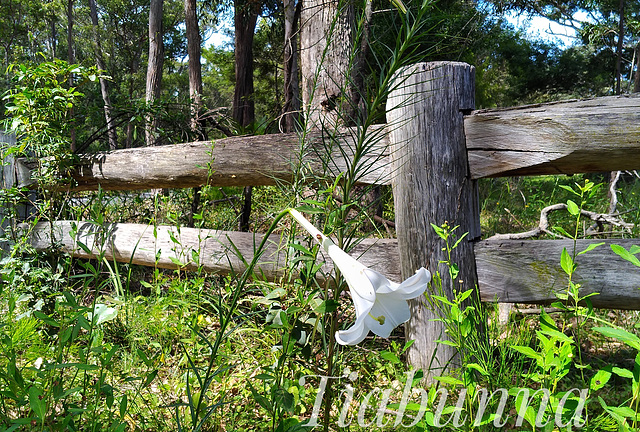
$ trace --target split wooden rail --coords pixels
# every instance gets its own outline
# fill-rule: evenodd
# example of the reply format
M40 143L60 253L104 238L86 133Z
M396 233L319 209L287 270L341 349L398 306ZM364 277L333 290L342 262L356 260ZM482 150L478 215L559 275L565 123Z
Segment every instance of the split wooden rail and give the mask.
M368 157L373 168L362 179L363 183L393 185L398 240L365 239L353 253L365 263L397 281L412 274L420 265L435 270L443 257L442 244L428 224L460 225L459 233L469 232L468 239L454 251L454 259L462 271L456 281L444 280L446 292L478 286L481 300L544 304L556 300L555 293L566 289L566 276L559 265L562 248L573 249L573 241L480 240L479 209L476 180L480 178L529 175L586 173L640 168L640 96L616 96L503 109L474 111L474 69L463 63L439 62L414 65L399 74L396 81L402 83L388 100L388 123L370 132L378 144ZM328 159L322 133L309 135L305 153L301 154L299 135L291 134L227 138L222 140L106 152L82 156L76 170L77 190L125 190L192 187L206 183L218 186L272 185L290 180L301 162L311 171L337 176L351 162L337 151ZM101 253L120 261L176 269L176 259L187 268L194 267L192 250L196 250L200 265L206 270L223 272L243 270L242 261L236 258L236 251L250 259L261 237L255 234L167 227L153 227L131 224L110 224L100 227L85 223L58 221L37 226L31 241L37 250L50 247L52 235L64 251L79 257L92 258ZM577 281L583 284L583 293L599 292L592 300L595 307L630 309L640 309L640 269L617 257L608 245L614 243L628 247L638 243L636 239L616 240L579 257ZM417 340L409 355L412 364L425 368L442 329L420 302L413 302L407 337ZM279 237L274 237L259 266L265 277L275 280L282 272L283 257ZM354 129L345 129L336 133L345 149L355 137ZM452 353L444 351L435 361L443 365ZM584 249L592 241L578 240L578 249ZM328 258L324 270L329 270L332 264ZM179 235L179 244L171 240ZM331 166L322 163L331 159Z

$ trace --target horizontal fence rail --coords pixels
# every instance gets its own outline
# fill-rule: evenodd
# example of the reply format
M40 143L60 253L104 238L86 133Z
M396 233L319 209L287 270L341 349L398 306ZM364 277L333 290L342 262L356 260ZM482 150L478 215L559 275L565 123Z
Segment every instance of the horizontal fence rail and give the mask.
M195 270L198 266L196 256L203 271L226 273L243 271L245 267L238 253L247 261L251 260L262 236L257 234L164 226L153 226L137 224L107 224L102 227L86 222L57 221L53 223L53 241L65 252L80 258L95 258L101 254L109 260L177 270L179 261L185 269ZM573 241L555 240L525 241L517 240L486 240L475 243L475 251L481 300L491 302L547 304L557 300L555 293L566 291L568 278L559 265L562 248L573 249ZM640 309L640 269L620 258L611 251L610 244L619 244L628 248L638 240L606 240L604 245L579 257L576 262L578 266L573 282L584 283L580 294L599 293L591 298L594 307L617 309ZM382 273L391 280L400 281L400 267L396 239L364 239L350 253L364 264ZM286 246L280 236L273 234L258 264L257 274L272 282L282 276L286 259ZM36 225L31 237L31 243L39 252L51 248L52 231L49 223L43 222ZM333 262L325 256L320 256L325 261L321 273L330 274ZM577 251L582 250L595 241L577 240Z
M604 97L578 101L560 102L505 109L476 111L464 117L464 125L471 178L553 174L570 174L640 168L640 95ZM337 149L338 142L347 150L356 130L344 129L335 138L336 143L328 159L322 133L312 133L307 137L308 145L305 154L301 154L300 138L296 133L225 138L221 140L119 150L80 156L74 176L78 184L75 190L97 190L99 186L106 190L136 190L158 188L182 188L199 186L207 183L214 186L246 186L273 185L281 180L290 181L297 166L303 163L307 170L319 174L327 172L333 175L345 170L349 162ZM388 149L388 137L383 125L371 129L371 138L379 141L363 163L372 165L361 181L368 184L389 184L391 179ZM332 160L332 165L325 168L323 160Z
M274 185L281 181L291 181L297 168L302 165L306 171L318 174L323 173L334 177L348 169L352 155L349 151L355 138L353 129L343 129L340 134L330 137L317 132L309 134L306 138L307 145L302 153L300 142L301 137L294 133L239 137L234 137L212 141L119 150L88 155L81 155L74 177L77 182L76 190L97 190L99 186L106 190L135 190L157 188L185 188L208 184L214 186L249 186ZM362 165L368 167L361 180L362 184L386 184L390 182L389 176L386 132L383 126L371 128L368 138L374 142L372 151L365 155Z
M474 178L554 174L570 174L632 169L640 168L640 94L596 98L587 100L551 103L497 110L489 110L476 112L465 119L466 143L471 173Z

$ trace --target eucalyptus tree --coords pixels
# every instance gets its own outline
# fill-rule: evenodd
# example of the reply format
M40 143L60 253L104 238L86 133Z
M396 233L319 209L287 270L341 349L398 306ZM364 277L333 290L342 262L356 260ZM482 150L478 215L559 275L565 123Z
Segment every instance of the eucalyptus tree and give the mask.
M164 59L163 27L162 24L164 0L150 0L149 17L149 48L146 85L146 101L148 106L151 106L160 96L162 76L162 70ZM145 130L145 140L148 147L157 144L157 131L158 119L155 114L149 113L147 116Z
M100 75L100 84L101 92L104 104L104 112L106 124L109 147L110 150L115 150L117 147L117 141L116 132L113 120L112 105L106 77ZM93 29L94 53L97 66L99 70L106 70L100 34L99 33L99 26L96 0L89 0L91 21ZM69 44L69 50L73 50L71 44Z

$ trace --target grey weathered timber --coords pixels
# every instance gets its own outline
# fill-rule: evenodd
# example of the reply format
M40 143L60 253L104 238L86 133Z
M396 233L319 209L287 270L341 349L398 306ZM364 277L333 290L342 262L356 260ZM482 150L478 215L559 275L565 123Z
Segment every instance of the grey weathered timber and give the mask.
M55 247L76 257L93 259L101 255L109 260L170 269L178 268L176 261L182 264L182 269L195 270L200 265L204 271L225 274L244 271L245 267L237 252L248 262L252 260L255 251L263 237L258 234L163 226L154 226L139 224L106 224L101 227L89 222L55 221L52 226L47 222L38 223L32 233L30 241L36 250L43 251ZM392 280L399 281L399 273L396 240L365 239L350 252L366 265L381 272ZM286 263L286 245L280 235L272 235L260 259L256 273L270 281L277 280L283 273ZM320 257L326 262L321 272L329 275L333 266L329 257ZM323 280L323 275L319 273L319 279Z
M244 270L244 265L230 246L232 242L244 258L249 261L263 236L244 233L194 229L156 226L157 237L153 236L154 227L140 224L108 224L101 228L88 222L76 222L75 235L71 235L74 222L58 221L53 224L56 245L64 252L80 258L95 258L103 251L105 259L171 269L178 267L171 257L185 264L187 269L194 269L192 250L198 252L201 265L205 271L227 274L233 269L237 272ZM569 241L504 240L500 241L482 241L475 244L479 289L483 301L492 301L547 304L556 300L554 293L566 290L566 276L559 265L562 248L566 246L570 252L574 244ZM607 244L577 258L576 280L583 284L581 293L599 292L591 299L595 307L618 309L640 309L640 269L614 255L609 245L613 243L622 245L628 249L633 244L640 244L640 240L609 240ZM351 253L366 265L376 269L392 280L401 281L397 240L365 239ZM284 245L279 236L273 235L255 273L269 280L277 280L282 274L284 259ZM51 229L49 223L44 222L37 225L32 234L31 244L41 252L51 247ZM328 274L332 268L332 262L327 256L322 271ZM591 241L578 240L577 251L584 250ZM83 250L78 242L85 244L90 252ZM181 244L176 244L171 239L170 232Z
M465 119L465 128L472 178L551 174L565 174L633 169L640 167L640 94L619 96L604 97L587 100L551 103L496 110L477 111Z
M465 117L464 124L471 178L606 171L637 168L640 164L640 95L596 98L590 100L562 102L504 109L476 111ZM78 184L77 190L96 190L99 184L104 190L129 190L194 187L208 183L217 186L273 185L279 180L291 180L295 168L302 162L316 174L336 175L345 169L348 162L335 148L329 159L320 134L315 132L308 137L308 150L301 158L300 137L296 134L281 134L227 138L211 142L197 142L158 147L119 150L80 156L80 162L75 176ZM383 125L372 129L378 144L366 157L373 168L361 181L370 184L388 184L390 180L388 141ZM351 129L343 129L336 139L343 144L350 141ZM332 160L327 173L323 168L323 161Z
M390 130L392 181L401 272L403 279L413 275L418 268L424 266L434 274L438 270L442 276L442 288L445 295L451 298L457 290L473 289L476 285L476 271L472 240L479 232L479 208L474 208L476 190L468 170L463 123L463 112L474 108L474 67L463 63L436 62L418 64L406 68L393 79L402 84L390 95L387 105ZM437 374L455 358L456 349L437 343L437 339L446 338L444 324L433 320L439 316L424 305L424 297L410 301L412 316L407 325L406 339L415 341L408 352L408 361L415 367ZM450 227L459 226L456 234L471 233L454 251L452 258L462 270L454 282L450 279L446 266L438 263L447 259L442 242L429 223L440 225L446 222Z
M243 137L233 137L210 142L199 142L153 147L119 150L82 156L75 177L78 184L76 190L96 190L99 184L104 190L134 190L156 188L184 188L208 184L216 186L274 185L279 180L291 180L295 169L301 164L317 175L335 175L345 170L350 160L341 155L335 143L329 155L326 148L334 138L318 133L309 134L305 153L301 152L300 138L296 133ZM367 156L365 163L373 167L362 180L363 184L388 183L388 166L383 152L387 139L382 139L379 150ZM336 140L347 152L354 137L351 130L345 129ZM384 138L384 128L378 127L372 133ZM330 161L326 168L323 161Z
M13 187L16 182L15 167L15 158L11 156L5 156L4 149L11 146L15 145L15 137L0 130L0 163L3 163L0 167L0 189L7 189ZM6 231L11 228L11 221L9 218L10 214L4 206L0 205L0 249L7 250L10 246L9 242L4 240Z
M563 247L571 254L573 250L573 241L569 240L510 241L488 240L477 244L475 248L482 301L496 301L512 303L528 303L547 304L557 300L555 293L566 291L568 283L567 275L560 266L560 258ZM577 269L573 281L582 284L581 297L590 293L600 293L591 299L595 307L615 309L640 309L640 269L616 255L610 248L610 244L619 244L628 249L633 245L640 245L640 239L619 239L615 240L577 240L576 252L584 251L589 244L605 241L605 244L576 258Z

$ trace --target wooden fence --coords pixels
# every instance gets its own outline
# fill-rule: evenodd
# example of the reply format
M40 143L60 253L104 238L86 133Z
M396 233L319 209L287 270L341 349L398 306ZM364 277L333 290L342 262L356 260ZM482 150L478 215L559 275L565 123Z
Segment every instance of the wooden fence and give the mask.
M460 225L460 233L469 232L468 239L455 250L453 258L462 268L457 281L443 281L447 292L477 286L482 301L546 303L556 300L555 293L565 290L567 279L559 264L562 248L573 249L573 241L481 240L476 179L487 177L582 173L640 168L640 96L616 96L503 109L474 111L474 69L463 63L440 62L413 65L396 78L402 85L388 98L389 123L371 131L381 139L369 157L374 167L361 182L393 185L396 214L397 240L366 239L352 252L367 265L398 281L411 275L420 265L435 269L444 256L430 223ZM299 163L318 173L326 172L323 138L320 132L311 135L306 153L300 158L300 138L295 134L242 137L158 147L121 150L82 156L76 170L77 190L123 190L194 187L206 183L217 186L270 185L291 179ZM192 249L205 270L221 272L244 269L235 252L250 258L261 238L258 234L170 227L154 227L132 224L109 224L102 227L59 220L52 225L40 223L31 240L36 249L49 248L52 236L65 252L90 259L101 253L118 261L176 269L176 259L187 268L194 268ZM613 242L628 247L638 240L615 240L579 258L579 273L574 281L583 283L582 293L599 292L591 299L596 307L640 310L640 269L617 257L608 246ZM417 339L408 356L411 363L420 367L435 366L429 360L443 328L420 302L413 301L407 337ZM266 278L275 279L281 274L284 260L279 237L274 236L259 266ZM330 175L336 175L350 163L340 152L333 153ZM347 149L355 133L346 128L338 134ZM453 354L440 347L436 362L443 366ZM594 241L578 240L579 251ZM330 270L332 263L328 258L324 270Z

